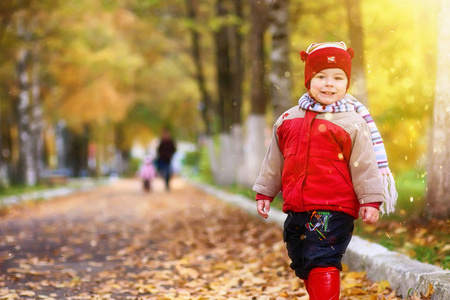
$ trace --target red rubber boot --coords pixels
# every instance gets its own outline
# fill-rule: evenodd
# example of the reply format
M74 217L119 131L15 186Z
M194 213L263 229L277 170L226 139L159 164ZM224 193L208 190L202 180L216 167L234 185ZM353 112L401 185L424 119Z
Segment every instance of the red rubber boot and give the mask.
M328 267L326 268L316 268L311 271L308 277L307 284L308 284L307 289L311 300L339 300L340 290L340 277L339 270L334 267Z
M309 295L309 291L308 280L306 279L302 280L304 281L305 288Z

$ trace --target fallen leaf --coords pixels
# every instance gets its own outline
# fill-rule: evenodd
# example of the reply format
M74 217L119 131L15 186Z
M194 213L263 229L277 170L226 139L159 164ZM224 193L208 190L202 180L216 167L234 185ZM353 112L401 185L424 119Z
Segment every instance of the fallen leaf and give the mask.
M3 300L18 299L19 297L20 296L16 293L8 293L8 294L0 296L0 299Z
M430 283L428 286L427 293L426 291L425 297L430 298L431 296L432 295L433 295L435 291L434 286Z
M0 254L0 264L3 261L10 259L14 257L14 253L13 255L10 251L1 251Z
M450 244L445 244L447 245L442 246L442 248L440 248L439 252L442 253L450 252Z
M377 292L380 293L385 292L383 291L387 290L385 289L390 287L390 283L388 281L385 280L381 281L380 281L378 285L378 289Z
M33 297L34 297L36 293L32 291L21 291L20 294L20 296Z

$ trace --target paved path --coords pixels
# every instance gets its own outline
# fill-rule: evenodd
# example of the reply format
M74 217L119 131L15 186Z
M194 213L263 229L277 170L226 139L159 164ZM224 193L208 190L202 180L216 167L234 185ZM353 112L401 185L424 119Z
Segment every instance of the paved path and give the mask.
M251 215L187 184L183 180L175 178L171 192L165 192L161 181L156 181L150 194L143 193L138 180L121 180L110 186L72 195L4 210L0 216L0 299L259 299L308 299L305 291L290 269L284 246L281 240L281 228ZM383 286L367 282L360 273L343 273L343 288L342 299L368 299L356 295L376 295Z

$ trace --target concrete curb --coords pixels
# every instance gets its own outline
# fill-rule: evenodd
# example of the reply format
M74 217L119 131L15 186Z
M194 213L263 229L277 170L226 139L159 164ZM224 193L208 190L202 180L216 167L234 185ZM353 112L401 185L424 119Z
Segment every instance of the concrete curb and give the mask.
M397 290L397 294L405 298L415 292L419 295L421 293L426 294L429 284L433 285L435 291L430 300L450 300L450 271L445 271L436 266L419 262L399 253L387 250L386 248L378 244L366 241L357 236L353 236L352 240L343 259L343 263L347 264L351 270L358 271L365 271L369 279L375 281L387 280L393 289ZM221 200L241 208L252 215L257 215L255 202L247 197L228 193L209 185L191 182L192 185L216 197ZM271 208L267 222L273 222L282 227L286 216L284 213L277 209Z
M426 294L429 284L433 285L435 291L431 299L436 300L446 300L450 299L450 271L446 271L436 266L419 262L399 253L391 251L380 245L366 241L357 236L354 236L342 261L348 265L350 269L358 271L365 271L369 279L376 281L387 280L390 284L392 288L397 290L397 293L405 297L414 293L414 292Z

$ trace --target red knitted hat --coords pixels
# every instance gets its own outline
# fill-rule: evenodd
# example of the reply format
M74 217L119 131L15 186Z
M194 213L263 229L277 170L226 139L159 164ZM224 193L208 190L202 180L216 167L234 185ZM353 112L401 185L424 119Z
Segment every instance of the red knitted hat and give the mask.
M350 85L351 71L351 60L354 56L354 52L352 48L347 48L344 42L325 42L327 43L312 44L308 47L307 52L303 51L300 53L302 61L305 61L305 86L309 91L310 87L310 80L319 72L324 69L331 68L339 68L344 71L348 79L347 88L348 89Z

